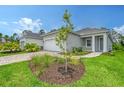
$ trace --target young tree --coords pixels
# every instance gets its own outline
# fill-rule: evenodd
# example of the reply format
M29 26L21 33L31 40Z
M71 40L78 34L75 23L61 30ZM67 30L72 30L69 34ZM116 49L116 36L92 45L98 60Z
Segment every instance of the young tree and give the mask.
M65 62L65 72L67 72L67 62L68 64L67 60L68 62L67 57L68 57L67 52L68 54L67 47L67 39L69 34L73 29L73 24L72 24L70 19L71 15L70 12L69 14L67 10L66 10L63 16L63 20L65 24L65 25L58 29L58 32L56 36L56 45L60 47L60 48L64 54Z

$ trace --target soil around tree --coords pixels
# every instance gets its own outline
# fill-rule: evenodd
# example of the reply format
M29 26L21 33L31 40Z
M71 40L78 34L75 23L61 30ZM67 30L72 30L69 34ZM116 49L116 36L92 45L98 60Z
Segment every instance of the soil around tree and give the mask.
M55 64L52 64L46 69L45 70L43 73L38 76L38 79L45 82L52 84L66 84L73 83L75 81L79 80L81 78L85 71L85 68L83 64L74 65L72 64L68 64L67 71L66 73L65 70L65 64L53 63ZM28 66L30 67L33 74L35 74L36 68L40 66L35 66L31 64Z

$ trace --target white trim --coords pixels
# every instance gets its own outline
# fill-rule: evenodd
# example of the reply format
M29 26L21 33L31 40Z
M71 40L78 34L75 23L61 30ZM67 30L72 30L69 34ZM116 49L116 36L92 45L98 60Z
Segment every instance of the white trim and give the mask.
M101 36L105 34L106 33L101 33L103 34L99 34L87 35L81 35L80 37L82 38L95 36Z
M103 52L107 52L107 34L104 34L103 37Z
M95 35L92 35L92 51L95 52L95 45L96 47L95 42Z

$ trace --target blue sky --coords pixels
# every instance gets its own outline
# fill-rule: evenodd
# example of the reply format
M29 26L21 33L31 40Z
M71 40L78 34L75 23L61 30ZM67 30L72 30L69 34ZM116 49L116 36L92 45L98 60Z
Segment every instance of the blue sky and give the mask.
M28 28L27 25L30 25L30 29L34 31L35 32L40 29L45 29L47 32L51 30L59 27L63 24L62 20L62 16L66 8L67 8L72 15L72 18L71 18L76 30L87 27L94 27L98 28L101 27L105 27L111 29L113 28L119 31L123 31L124 29L124 6L85 6L84 5L80 6L42 6L44 5L38 6L11 6L2 6L1 4L0 9L0 32L4 34L10 35L15 32L20 33L23 29L27 29Z

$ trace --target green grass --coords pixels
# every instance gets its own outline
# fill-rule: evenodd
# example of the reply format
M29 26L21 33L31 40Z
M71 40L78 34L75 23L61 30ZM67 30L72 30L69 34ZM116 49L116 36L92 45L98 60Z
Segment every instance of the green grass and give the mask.
M8 56L13 55L27 53L23 51L19 52L15 52L9 53L11 52L5 52L7 53L0 52L0 57L4 56Z
M52 85L41 81L36 78L31 72L28 66L29 63L27 62L15 63L13 64L0 66L0 86L28 86L26 87L33 86L45 86L43 87L50 86L48 87L55 86L69 86L80 87L85 86L89 87L102 86L124 86L124 51L117 51L119 52L114 52L115 55L113 56L106 55L102 55L98 57L94 58L82 59L83 62L85 66L86 71L84 75L84 76L81 77L81 79L71 84L65 85Z
M5 56L15 55L18 54L30 53L32 52L20 51L18 52L0 52L0 57ZM36 50L36 52L37 52L37 51Z

